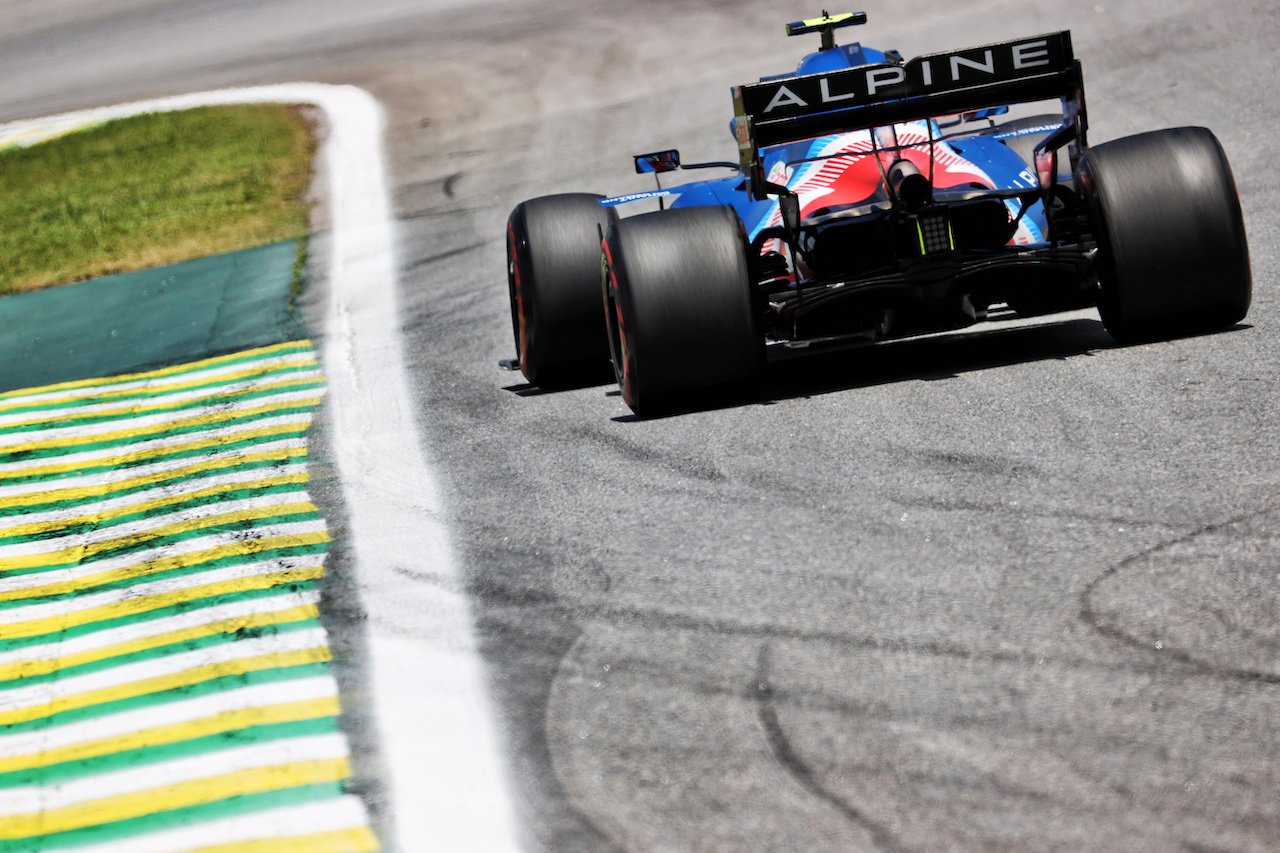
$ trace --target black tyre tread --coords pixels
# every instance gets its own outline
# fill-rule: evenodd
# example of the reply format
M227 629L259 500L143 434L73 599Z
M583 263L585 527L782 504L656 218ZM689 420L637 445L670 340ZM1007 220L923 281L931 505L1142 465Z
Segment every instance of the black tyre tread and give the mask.
M1139 134L1092 147L1082 154L1078 179L1081 191L1089 201L1098 245L1099 311L1109 333L1121 342L1152 340L1221 329L1239 321L1247 314L1252 298L1252 276L1242 212L1230 167L1219 141L1206 128L1186 127Z
M535 198L522 203L513 210L508 223L509 292L514 336L523 374L530 383L547 388L571 386L607 373L609 354L600 293L600 235L617 219L616 212L597 203L604 197L580 192ZM523 336L519 307L522 301L525 313Z
M617 377L627 403L638 415L652 414L666 409L676 396L700 389L723 389L752 379L763 366L763 342L754 308L744 229L736 214L727 207L709 206L671 209L618 220L607 234L605 244L608 277L605 284L609 331ZM625 355L621 335L626 339Z

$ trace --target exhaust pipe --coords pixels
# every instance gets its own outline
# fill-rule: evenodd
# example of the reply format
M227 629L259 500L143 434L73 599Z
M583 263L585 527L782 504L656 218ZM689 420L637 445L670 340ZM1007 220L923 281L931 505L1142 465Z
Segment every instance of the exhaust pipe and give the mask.
M898 159L887 169L887 181L892 194L896 198L908 209L915 210L930 200L932 191L932 187L927 177L921 173L917 166L905 159Z

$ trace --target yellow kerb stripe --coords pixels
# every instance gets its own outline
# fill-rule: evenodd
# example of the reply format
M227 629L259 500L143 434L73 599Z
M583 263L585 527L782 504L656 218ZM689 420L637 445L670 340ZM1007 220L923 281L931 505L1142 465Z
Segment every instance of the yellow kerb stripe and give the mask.
M50 596L79 591L129 578L135 578L234 556L251 555L268 550L324 543L330 541L326 530L312 533L249 539L200 551L142 562L122 568L85 576L73 580L0 592L0 600L12 600Z
M317 579L324 575L323 567L318 565L293 569L278 573L255 575L217 583L191 587L164 593L127 599L98 607L32 620L0 626L0 634L11 639L39 636L66 630L81 625L127 617L183 603L225 594L268 589L275 586Z
M10 507L39 505L82 500L95 497L106 499L114 492L143 487L193 475L198 473L226 468L233 468L262 461L277 461L286 462L297 457L306 457L308 451L302 446L291 446L260 452L219 458L143 476L105 483L89 488L72 488L18 495L3 498L5 505Z
M214 368L221 364L256 357L267 361L277 353L289 349L300 350L300 355L304 355L310 349L310 341L302 340L211 358L196 362L151 371L101 378L71 381L33 388L21 389L0 394L0 400L15 397L29 397L38 393L79 389L98 386L107 387L117 384L135 382L153 378L159 378ZM315 362L313 357L305 356L308 361Z
M183 381L113 390L106 390L109 386L103 386L97 393L19 400L0 405L0 414L28 410L34 415L41 409L72 408L134 398L153 398L161 395L178 393L203 386L229 384L251 380L255 377L269 375L285 369L309 369L319 367L312 356L300 359L269 364L256 364L243 370L222 374L216 377L201 376Z
M68 831L217 801L229 798L341 780L351 775L346 759L313 760L270 767L259 768L178 783L155 789L99 799L71 806L0 819L0 839L15 839Z
M0 434L11 432L28 425L48 422L54 420L63 425L79 420L138 417L150 412L162 411L174 407L174 401L163 401L146 404L126 405L111 409L98 409L90 411L33 412L28 420L14 422L0 426ZM250 394L274 391L312 384L319 378L319 373L309 376L299 376L285 380L247 386L238 390L214 389L202 397L183 402L193 408L214 400L221 402ZM150 394L152 389L148 389L148 399Z
M237 842L192 850L185 853L376 853L380 848L375 836L366 826L304 836L295 836Z
M4 527L0 526L0 538L31 535L45 533L51 534L58 530L81 525L99 525L106 521L199 499L224 494L233 490L266 489L281 485L304 484L310 479L306 472L259 479L219 484L214 486L123 506L110 510L69 518Z
M328 661L331 655L327 647L320 646L302 650L274 653L195 667L180 672L101 689L56 698L46 703L0 713L0 726L11 725L50 716L67 711L189 686L217 678L276 668L284 668Z
M89 624L130 616L205 598L274 587L284 584L295 584L307 580L315 580L324 576L324 566L303 566L298 569L291 569L267 575L252 575L242 578L162 593L157 593L153 596L142 596L82 610L0 626L0 632L7 640L23 637L39 637L43 634L51 634Z
M165 745L255 726L291 722L337 716L341 711L337 696L226 711L205 718L146 729L131 733L72 744L36 753L0 758L0 774L53 765L70 761L80 761L137 749Z
M174 420L154 425L110 432L77 435L65 438L41 440L0 447L0 453L9 454L71 448L81 445L124 440L162 433L186 427L225 423L288 409L317 406L321 400L320 396L311 397L269 404L226 412L218 412Z
M0 485L6 479L46 477L67 473L76 473L87 467L124 467L130 463L151 460L160 461L163 457L193 451L198 451L238 442L260 440L269 440L273 436L291 434L310 426L311 414L298 415L298 421L268 427L230 432L210 438L152 448L146 448L127 453L102 457L91 462L82 461L0 471Z
M135 533L130 535L54 551L6 558L0 558L0 572L80 563L97 555L161 538L180 535L202 529L266 518L317 512L316 507L308 501L255 507L234 512L199 517Z
M54 659L31 659L0 665L0 681L46 674L71 667L210 636L269 625L284 624L318 618L318 608L308 604L273 612L239 616L181 630L177 630L92 649Z

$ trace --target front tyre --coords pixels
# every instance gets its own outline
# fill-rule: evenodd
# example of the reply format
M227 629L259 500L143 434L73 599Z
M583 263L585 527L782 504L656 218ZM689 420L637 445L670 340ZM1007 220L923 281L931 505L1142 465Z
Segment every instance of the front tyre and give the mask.
M726 388L753 378L763 367L764 347L755 309L747 259L748 246L744 229L736 214L729 208L708 206L671 209L618 220L607 233L603 249L605 315L612 360L624 400L638 416L658 413L689 392Z
M1215 136L1205 128L1187 127L1140 134L1092 147L1083 153L1077 177L1079 191L1088 201L1098 243L1099 311L1107 331L1120 342L1151 340L1218 330L1244 318L1251 303L1252 281L1247 241L1237 191L1225 153Z
M509 295L514 335L522 372L530 383L545 388L567 387L607 377L609 352L599 291L601 234L617 219L615 210L599 205L600 196L585 194L565 194L532 199L519 204L509 216L507 236Z

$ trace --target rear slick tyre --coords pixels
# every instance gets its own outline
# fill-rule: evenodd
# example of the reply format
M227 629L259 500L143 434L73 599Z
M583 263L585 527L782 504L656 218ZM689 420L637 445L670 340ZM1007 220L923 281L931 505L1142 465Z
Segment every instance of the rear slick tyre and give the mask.
M513 330L522 372L530 384L553 389L606 381L609 375L609 351L600 296L600 237L617 218L614 209L600 206L601 195L565 194L532 199L519 204L509 216L507 235L508 284Z
M750 382L763 369L764 345L753 300L745 231L736 214L730 208L709 206L671 209L618 220L607 233L604 246L604 304L610 347L616 375L625 402L640 417L665 412L694 392L725 391Z
M1157 131L1124 138L1088 149L1081 157L1077 187L1088 201L1098 244L1099 312L1109 333L1120 342L1139 342L1214 331L1234 324L1245 316L1251 303L1252 279L1245 228L1233 176L1220 143L1207 128L1190 127Z

